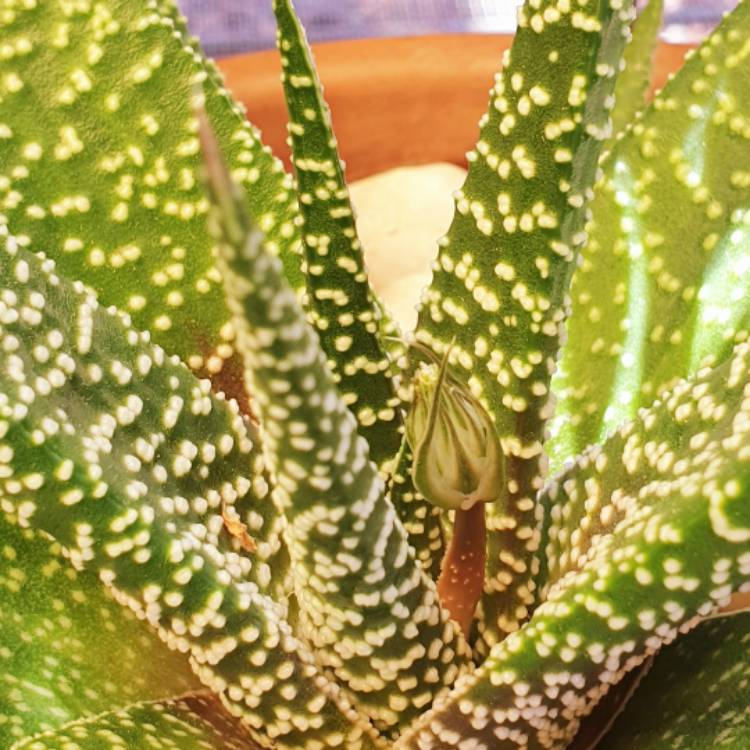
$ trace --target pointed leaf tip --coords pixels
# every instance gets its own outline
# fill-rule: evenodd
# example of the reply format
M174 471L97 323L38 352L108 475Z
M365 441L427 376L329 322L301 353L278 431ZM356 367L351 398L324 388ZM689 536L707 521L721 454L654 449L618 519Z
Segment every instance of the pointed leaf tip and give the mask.
M368 442L372 459L380 467L387 467L398 452L401 442L401 407L392 378L393 367L381 338L384 331L383 308L370 286L352 205L333 131L330 113L304 31L290 0L274 0L283 82L290 122L289 131L299 199L303 242L305 247L310 318L316 329L340 391L357 422L359 431Z

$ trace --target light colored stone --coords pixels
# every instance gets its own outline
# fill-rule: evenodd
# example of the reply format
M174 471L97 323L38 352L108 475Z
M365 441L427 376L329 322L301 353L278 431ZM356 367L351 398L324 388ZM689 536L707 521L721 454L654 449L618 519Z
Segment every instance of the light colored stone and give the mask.
M357 210L357 226L364 248L371 283L405 332L411 331L416 323L416 306L422 289L431 281L430 263L437 256L437 239L446 232L452 219L454 207L452 195L463 183L467 171L455 165L444 163L423 166L398 168L356 182L351 185L352 200Z

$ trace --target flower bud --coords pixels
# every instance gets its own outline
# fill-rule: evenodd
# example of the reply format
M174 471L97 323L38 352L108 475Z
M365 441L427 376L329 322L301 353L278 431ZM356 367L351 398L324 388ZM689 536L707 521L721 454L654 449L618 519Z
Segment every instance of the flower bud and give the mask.
M420 365L415 376L412 406L406 420L406 436L414 454L412 470L415 487L431 503L442 508L469 510L476 502L492 502L500 496L504 480L504 457L491 417L470 391L447 373L448 352L437 369L434 365Z

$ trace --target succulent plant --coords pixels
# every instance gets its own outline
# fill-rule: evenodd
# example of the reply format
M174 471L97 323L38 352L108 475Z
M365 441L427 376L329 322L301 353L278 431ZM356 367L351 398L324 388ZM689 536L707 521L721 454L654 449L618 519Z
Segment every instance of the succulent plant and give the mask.
M401 332L370 285L329 114L305 36L290 0L274 0L295 177L264 146L170 0L3 0L0 14L0 745L16 749L120 747L473 750L580 748L746 748L750 742L750 614L750 318L750 2L742 1L648 106L645 99L662 2L652 0L637 21L629 0L526 0L512 48L497 76L450 230L440 243L414 332Z

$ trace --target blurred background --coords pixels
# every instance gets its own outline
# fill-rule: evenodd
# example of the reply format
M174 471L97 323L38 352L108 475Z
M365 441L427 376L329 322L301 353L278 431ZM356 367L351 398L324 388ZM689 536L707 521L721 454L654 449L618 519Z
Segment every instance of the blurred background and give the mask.
M509 33L515 29L515 9L521 0L296 0L295 4L312 42L332 40L463 32L492 33ZM188 18L192 32L198 35L209 55L218 57L271 48L274 44L275 33L271 10L271 0L179 0L182 11ZM666 0L666 25L663 37L670 42L688 43L700 40L718 20L722 13L735 5L737 0Z
M416 291L429 282L435 239L445 233L453 214L452 192L464 182L467 151L477 139L477 122L487 106L487 88L497 70L500 55L515 30L516 9L522 0L293 0L312 42L343 40L340 44L318 46L314 57L334 116L336 133L358 217L357 224L367 255L369 278L405 331L414 327ZM245 105L249 119L262 129L264 142L291 167L286 139L287 110L279 80L279 67L271 0L178 0L191 28L209 55L218 59L229 90ZM666 9L665 42L656 49L651 90L659 88L682 63L683 57L739 0L664 0ZM471 44L461 35L472 34Z

